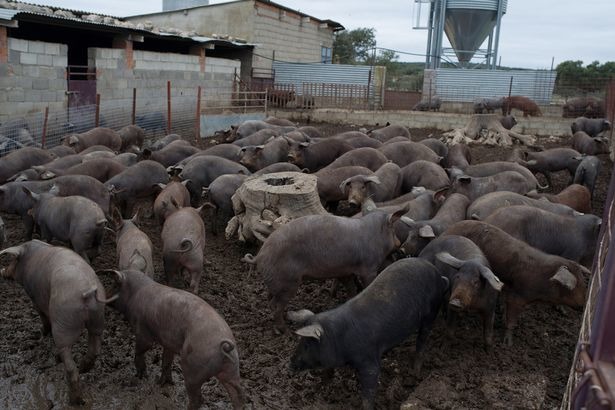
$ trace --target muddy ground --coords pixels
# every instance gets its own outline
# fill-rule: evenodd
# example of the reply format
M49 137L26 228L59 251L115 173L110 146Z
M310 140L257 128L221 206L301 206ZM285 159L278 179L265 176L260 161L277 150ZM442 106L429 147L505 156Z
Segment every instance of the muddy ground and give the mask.
M579 328L581 313L567 308L560 309L545 305L533 305L525 311L514 334L514 346L508 349L502 342L503 335L502 308L498 308L495 328L496 348L488 354L483 348L480 321L474 316L462 317L453 337L447 335L443 319L439 317L429 340L422 374L419 378L412 374L411 365L414 354L414 340L408 340L384 356L376 404L379 409L399 408L406 401L406 408L418 409L539 408L552 409L558 407L566 384ZM361 406L353 369L337 369L333 380L323 385L319 371L291 374L288 369L289 358L298 340L294 334L275 336L271 329L270 314L262 281L257 274L250 274L239 259L247 252L256 253L256 247L212 236L208 231L206 258L211 263L201 281L199 295L219 311L233 329L239 347L243 385L254 409L347 409ZM40 339L39 319L23 289L13 281L0 279L0 408L46 409L67 407L67 392L62 364L57 364L51 352L51 338ZM88 404L84 408L99 409L161 409L184 408L187 402L182 376L176 358L173 375L176 385L161 388L156 385L161 353L159 347L148 354L149 376L144 380L135 379L133 360L134 339L127 323L113 309L107 309L103 351L94 369L81 377ZM324 291L331 283L310 282L302 286L298 295L291 302L289 309L309 308L317 312L342 304L346 298L342 291L334 300ZM230 408L228 396L213 379L203 387L206 407L213 409ZM162 275L160 228L153 219L142 219L141 227L151 238L155 247L156 278ZM595 213L601 215L612 165L604 155L603 164L594 199ZM506 158L509 151L501 148L473 147L472 151L474 163ZM2 214L8 229L8 245L19 244L23 239L22 224L16 216ZM95 269L115 267L115 246L110 239L94 264ZM566 186L568 176L563 172L555 176L555 192ZM353 128L318 124L327 134ZM84 336L74 350L77 359L85 353L86 344ZM422 139L433 131L416 129L411 131L414 139ZM569 145L565 138L558 142L540 141L547 146Z

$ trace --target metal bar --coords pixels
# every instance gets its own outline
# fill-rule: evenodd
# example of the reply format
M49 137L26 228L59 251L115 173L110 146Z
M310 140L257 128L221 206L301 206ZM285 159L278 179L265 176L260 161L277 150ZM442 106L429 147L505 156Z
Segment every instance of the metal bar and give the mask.
M46 105L44 112L43 127L41 139L41 144L42 148L45 148L46 142L46 138L48 122L49 107L47 106Z
M498 3L497 17L496 30L496 35L494 43L495 44L494 48L493 59L494 62L497 61L499 47L500 33L500 29L501 21L503 13L503 9L502 4L504 0L499 0ZM493 69L497 68L494 65Z
M95 127L98 127L99 125L100 113L100 94L97 93L96 95L95 122Z
M167 134L171 134L171 126L172 122L171 115L172 115L171 110L171 80L167 81Z
M133 126L136 122L136 88L133 88L132 103L131 123Z
M197 91L197 107L196 111L195 128L195 140L197 144L200 139L200 125L201 103L201 86L198 86Z

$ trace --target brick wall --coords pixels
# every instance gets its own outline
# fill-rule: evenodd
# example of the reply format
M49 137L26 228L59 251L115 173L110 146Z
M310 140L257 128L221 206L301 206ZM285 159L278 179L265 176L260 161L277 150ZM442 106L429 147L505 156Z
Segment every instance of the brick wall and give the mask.
M66 69L67 63L67 45L24 40L8 37L8 63L0 63L0 123L8 119L43 111L45 107L49 106L51 110L60 110L66 107L67 95Z

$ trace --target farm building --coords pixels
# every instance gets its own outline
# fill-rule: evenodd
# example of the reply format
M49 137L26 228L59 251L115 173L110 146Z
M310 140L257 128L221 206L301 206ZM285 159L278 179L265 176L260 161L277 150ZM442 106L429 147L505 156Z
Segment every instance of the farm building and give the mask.
M0 2L0 123L15 117L22 117L39 113L47 107L52 113L63 112L70 117L70 109L94 104L97 93L103 103L112 101L116 106L131 102L133 88L137 88L140 104L149 104L167 98L167 81L171 82L173 96L184 96L189 92L194 93L198 84L209 90L224 88L231 91L236 76L241 72L241 61L251 61L253 46L247 43L202 36L194 32L188 33L176 31L168 33L152 26L142 27L115 17L92 14L88 12L40 6L17 2Z
M331 63L334 33L344 29L343 25L331 20L325 20L314 17L273 2L264 0L240 0L221 4L199 6L170 11L126 17L127 21L144 23L149 22L156 26L173 26L189 31L194 31L214 37L240 39L256 45L250 65L242 67L242 80L246 82L253 78L272 78L273 62L277 60L298 63Z

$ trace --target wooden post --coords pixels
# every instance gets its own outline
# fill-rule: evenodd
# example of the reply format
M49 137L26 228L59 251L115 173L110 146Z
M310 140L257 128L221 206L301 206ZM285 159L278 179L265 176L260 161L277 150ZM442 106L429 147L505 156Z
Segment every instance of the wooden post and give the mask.
M133 88L132 106L131 123L133 126L136 122L136 88Z
M167 135L171 133L171 126L172 122L171 115L171 80L167 81Z
M48 119L49 107L47 106L44 111L43 127L41 139L41 144L42 148L45 148L46 142L46 136L48 123Z
M195 123L195 140L197 144L200 139L200 126L201 104L201 90L202 92L201 86L198 86L197 93L197 105Z
M512 90L513 80L513 76L511 76L510 80L508 96L508 100L505 105L506 107L506 115L510 115L512 110L510 102L510 99Z
M100 94L96 94L96 101L95 120L95 127L97 127L99 126L100 108Z

